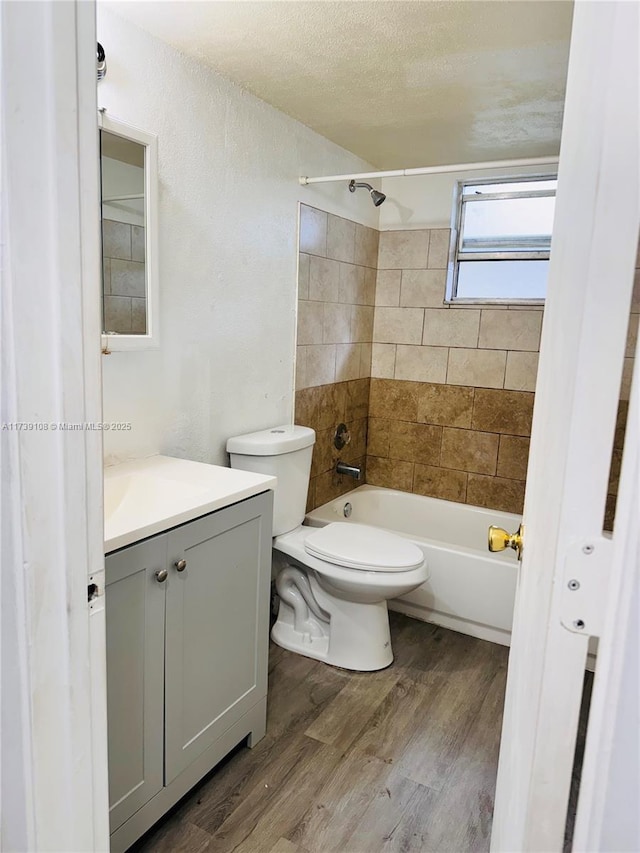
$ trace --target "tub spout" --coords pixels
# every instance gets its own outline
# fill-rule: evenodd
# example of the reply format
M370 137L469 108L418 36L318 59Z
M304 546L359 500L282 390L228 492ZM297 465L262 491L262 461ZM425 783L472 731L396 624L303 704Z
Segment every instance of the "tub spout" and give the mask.
M336 471L338 474L350 476L357 480L360 480L362 476L362 471L360 466L351 465L343 462L339 460L336 465Z

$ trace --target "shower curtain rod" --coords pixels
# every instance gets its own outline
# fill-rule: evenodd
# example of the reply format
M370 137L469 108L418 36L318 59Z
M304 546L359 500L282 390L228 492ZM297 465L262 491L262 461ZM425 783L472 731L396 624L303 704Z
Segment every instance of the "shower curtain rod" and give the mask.
M299 184L304 185L318 183L357 180L371 178L396 177L471 171L500 168L515 168L529 166L557 165L559 157L540 157L536 158L490 161L479 163L472 163L381 171L377 171L319 177L311 177L303 176L299 177Z

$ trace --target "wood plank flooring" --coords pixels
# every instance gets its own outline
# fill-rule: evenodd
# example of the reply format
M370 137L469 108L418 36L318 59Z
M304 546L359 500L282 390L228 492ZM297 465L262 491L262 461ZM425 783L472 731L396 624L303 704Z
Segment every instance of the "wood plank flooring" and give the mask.
M392 613L391 626L395 659L392 666L378 673L358 674L333 668L272 646L270 660L268 735L252 750L241 746L134 848L139 853L334 853L408 853L412 851L485 851L489 846L508 649Z

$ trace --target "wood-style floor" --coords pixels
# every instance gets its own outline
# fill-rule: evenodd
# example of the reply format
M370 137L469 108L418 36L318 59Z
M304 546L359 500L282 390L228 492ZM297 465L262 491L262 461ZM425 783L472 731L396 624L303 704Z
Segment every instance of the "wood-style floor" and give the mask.
M187 853L332 853L390 853L394 851L450 851L454 853L489 849L508 649L396 614L390 614L395 661L387 670L370 674L357 674L333 668L272 646L270 664L268 734L253 750L241 747L181 802L175 811L135 846L140 851Z

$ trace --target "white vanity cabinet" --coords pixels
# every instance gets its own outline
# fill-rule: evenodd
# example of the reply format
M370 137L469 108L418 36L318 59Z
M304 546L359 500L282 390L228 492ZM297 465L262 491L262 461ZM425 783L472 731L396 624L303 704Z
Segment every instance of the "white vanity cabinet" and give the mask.
M174 804L233 747L247 736L251 746L264 735L266 721L267 666L271 556L272 491L267 491L106 556L107 679L111 841L111 852L125 850Z

